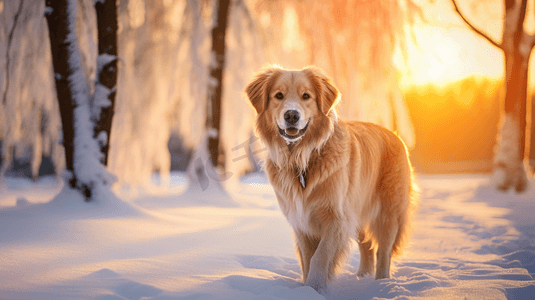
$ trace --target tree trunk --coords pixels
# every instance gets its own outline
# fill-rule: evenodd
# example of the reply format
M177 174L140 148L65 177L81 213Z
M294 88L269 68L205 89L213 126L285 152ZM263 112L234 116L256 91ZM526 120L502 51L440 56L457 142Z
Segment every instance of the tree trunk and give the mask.
M494 159L494 170L493 179L496 186L502 190L506 190L513 185L517 192L521 192L525 190L527 182L527 176L524 165L524 159L526 152L526 110L528 69L529 55L525 56L515 51L517 53L506 53L505 63L506 71L506 88L505 92L504 113L502 118L497 149Z
M524 32L524 23L527 7L527 0L504 0L505 13L502 40L500 44L470 23L457 6L456 0L452 0L456 12L473 31L490 42L490 43L503 51L505 59L505 99L496 152L494 158L493 185L502 190L506 190L513 185L518 193L525 190L527 182L527 175L524 166L524 162L526 155L526 144L529 148L529 139L526 134L527 120L526 116L528 68L531 51L535 43L535 36Z
M506 190L513 186L518 193L525 190L527 182L527 176L524 164L524 160L526 153L526 111L529 61L532 46L524 31L523 22L526 7L524 1L520 7L516 7L513 1L506 1L505 5L506 11L502 47L505 59L505 91L504 112L502 118L497 148L494 159L494 166L493 181L498 189Z
M118 28L116 0L95 1L95 6L97 18L98 42L98 48L99 58L97 64L98 74L97 83L105 87L108 91L107 95L103 95L109 100L100 109L100 113L96 115L94 135L99 141L102 157L102 161L104 165L108 165L108 157L111 128L114 111L118 70L117 72L117 47L117 34ZM105 137L101 140L98 135L105 132Z
M214 8L217 14L212 31L212 45L211 58L209 68L210 76L208 77L207 100L206 131L199 144L193 153L192 159L188 168L188 173L191 180L197 181L202 191L207 190L212 182L215 189L222 189L221 182L227 180L233 173L224 173L224 155L220 139L221 109L223 74L225 63L225 40L230 0L216 0ZM194 185L190 185L190 190L193 190Z
M76 180L74 176L74 118L73 114L76 106L73 96L72 90L70 89L69 78L73 73L69 66L69 44L67 41L67 36L69 32L68 25L67 11L68 0L46 0L47 11L45 13L48 25L54 73L62 126L63 136L63 145L65 149L66 169L72 173L73 177L69 182L73 189L76 185Z
M66 161L66 169L70 172L69 185L85 196L86 201L92 200L94 193L102 188L108 188L117 179L108 172L100 160L102 156L99 147L106 146L101 135L95 138L97 130L96 122L100 121L102 108L109 107L109 95L115 91L116 75L115 67L110 64L117 57L108 54L99 56L99 62L106 62L96 65L101 68L97 73L100 81L95 87L95 93L91 95L81 56L76 27L78 7L77 0L46 0L46 16L48 24L57 94L62 122L62 126ZM103 29L110 34L116 34L112 27L108 26ZM102 37L106 40L116 41L116 37ZM111 126L111 113L105 122ZM105 45L104 51L110 51L110 47ZM97 4L102 5L107 5L100 0ZM107 76L109 72L115 76ZM106 14L110 12L100 12ZM107 14L104 18L108 18Z
M208 149L211 156L212 163L214 167L220 166L224 167L224 158L220 144L221 103L222 95L223 74L225 63L225 39L228 20L228 15L230 0L218 0L216 9L218 13L216 21L212 30L212 58L210 74L211 80L214 80L209 82L208 95L207 127L208 135Z

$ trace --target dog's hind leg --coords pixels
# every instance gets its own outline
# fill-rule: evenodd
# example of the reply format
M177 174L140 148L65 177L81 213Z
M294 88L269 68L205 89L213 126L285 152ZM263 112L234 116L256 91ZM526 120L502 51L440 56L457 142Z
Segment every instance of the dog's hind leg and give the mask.
M349 246L349 240L347 232L336 222L331 222L322 229L322 237L314 254L311 259L309 273L305 282L305 285L313 287L317 291L324 290L327 286L327 281L332 278L346 254Z
M401 251L408 237L409 222L412 209L414 208L415 187L412 180L412 172L410 164L408 160L406 150L402 144L398 148L384 154L382 169L384 172L377 182L377 197L379 197L381 205L380 212L373 225L373 234L377 241L378 245L376 271L376 279L390 278L390 267L392 256L398 255Z
M391 263L392 251L396 236L397 236L398 226L397 222L393 222L389 220L379 226L375 232L377 237L378 247L377 254L376 273L375 280L381 279L390 278L390 267Z
M319 243L319 239L312 238L302 232L295 230L296 246L296 251L298 255L303 276L303 283L305 283L307 279L310 265L310 261L315 252L317 248Z
M364 229L361 229L358 233L358 242L360 253L360 257L359 268L357 274L358 277L363 277L367 275L373 275L375 266L375 253L372 242L371 238L366 236L366 233Z
M403 228L403 217L406 213L406 203L408 199L408 189L404 187L404 182L389 180L391 181L383 181L384 188L381 194L381 205L380 212L377 217L372 226L372 230L378 246L376 258L376 268L375 279L381 279L390 278L390 268L392 255L398 251L399 234L403 234L402 230Z
M401 180L395 181L391 180L382 182L386 188L382 191L381 210L377 218L374 222L372 230L378 244L376 268L376 279L390 278L390 268L392 256L400 252L406 238L407 232L408 220L409 190L409 183Z

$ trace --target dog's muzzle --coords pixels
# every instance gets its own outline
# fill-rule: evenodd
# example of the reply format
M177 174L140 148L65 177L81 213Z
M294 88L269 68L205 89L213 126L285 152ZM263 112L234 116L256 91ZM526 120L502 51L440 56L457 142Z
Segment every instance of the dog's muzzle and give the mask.
M285 129L280 129L282 128L278 127L280 135L287 139L291 140L295 140L301 137L306 131L308 127L310 120L309 120L305 126L304 128L300 129L300 130L294 127L289 127ZM293 132L297 132L296 133L292 135Z

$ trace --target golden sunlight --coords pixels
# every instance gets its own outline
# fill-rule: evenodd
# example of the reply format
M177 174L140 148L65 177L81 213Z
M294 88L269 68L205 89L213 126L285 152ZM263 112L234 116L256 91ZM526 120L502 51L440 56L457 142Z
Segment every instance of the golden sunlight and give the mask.
M293 6L287 6L284 10L283 23L283 27L284 33L282 45L284 50L288 52L295 51L304 51L304 45L301 41L299 30L298 16Z
M481 76L496 79L503 77L503 56L500 51L467 30L461 29L450 29L437 26L425 25L418 25L413 28L416 42L408 45L406 60L398 50L394 56L394 61L402 73L401 84L404 89L410 86L431 83L442 86L457 80L473 76Z
M455 12L450 1L436 1L432 3L417 1L426 16L426 21L417 21L412 28L415 39L408 41L407 52L405 58L398 49L393 58L401 73L401 84L403 89L416 85L423 85L429 83L441 86L465 78L476 76L498 79L503 77L504 68L503 55L500 51L483 39L472 32L462 21ZM480 4L475 2L463 8L472 20L476 20L479 27L497 40L501 39L500 32L502 32L500 19L502 8L500 2ZM533 23L530 15L526 20L527 23Z

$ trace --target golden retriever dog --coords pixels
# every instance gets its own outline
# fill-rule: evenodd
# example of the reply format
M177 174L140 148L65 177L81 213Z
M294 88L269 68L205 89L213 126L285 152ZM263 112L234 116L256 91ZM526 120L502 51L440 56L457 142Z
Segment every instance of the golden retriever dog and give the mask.
M415 192L412 169L405 144L397 135L380 126L369 123L343 121L338 117L335 107L340 98L340 93L329 78L317 67L308 67L301 70L286 70L276 66L271 66L261 70L246 87L246 94L257 112L256 133L270 151L265 162L265 170L276 194L281 209L294 230L296 243L296 251L300 261L304 284L312 287L318 291L326 289L328 281L332 279L349 250L351 237L357 240L360 252L360 265L356 276L375 275L375 279L390 278L391 258L399 253L407 241L411 215L416 205Z

